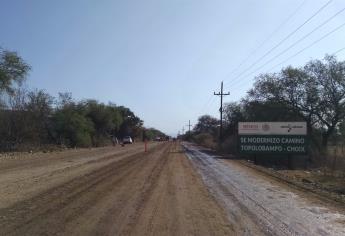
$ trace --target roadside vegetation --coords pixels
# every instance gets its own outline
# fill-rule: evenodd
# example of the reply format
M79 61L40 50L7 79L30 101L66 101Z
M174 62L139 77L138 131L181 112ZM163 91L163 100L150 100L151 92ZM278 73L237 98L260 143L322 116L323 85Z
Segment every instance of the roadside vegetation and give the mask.
M163 133L155 129L146 129L143 125L143 121L128 108L124 106L119 106L113 103L105 104L93 99L87 99L78 101L73 98L71 93L60 93L57 98L52 96L43 90L37 89L31 91L25 88L23 84L31 68L17 53L5 50L0 48L0 151L8 151L41 149L58 147L81 147L102 146L111 143L112 138L116 136L119 140L124 136L129 135L136 140L140 141L145 138L152 139L158 135L164 136Z
M226 153L237 154L237 145L238 121L306 121L308 127L309 143L308 158L295 157L295 160L304 159L304 163L299 167L313 168L315 172L308 173L307 176L320 178L319 182L322 181L335 183L335 178L340 178L342 183L345 177L345 61L338 61L334 56L327 56L322 60L313 60L298 68L291 67L283 68L280 72L256 76L254 85L240 101L229 103L224 106L224 123L223 139L219 140L219 119L206 115L201 116L193 130L185 134L183 138ZM286 157L282 156L265 155L259 158L263 164L279 168L287 165ZM309 182L304 172L300 177L304 181ZM345 191L345 186L341 183L341 191ZM252 156L243 156L248 160ZM326 176L332 176L331 180Z

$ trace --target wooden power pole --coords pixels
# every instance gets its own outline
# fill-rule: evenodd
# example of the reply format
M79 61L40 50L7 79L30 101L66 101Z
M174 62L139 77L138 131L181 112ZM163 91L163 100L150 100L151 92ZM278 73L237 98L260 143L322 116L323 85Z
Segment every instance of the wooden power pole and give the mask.
M219 108L220 114L220 126L219 139L221 143L223 136L222 131L223 133L223 120L222 122L223 114L223 96L230 95L230 92L226 93L223 93L223 80L221 83L221 91L217 93L214 92L214 95L219 96L220 96L220 110Z
M190 135L190 129L192 125L190 123L190 119L189 122L187 126L188 126L189 130L188 131Z

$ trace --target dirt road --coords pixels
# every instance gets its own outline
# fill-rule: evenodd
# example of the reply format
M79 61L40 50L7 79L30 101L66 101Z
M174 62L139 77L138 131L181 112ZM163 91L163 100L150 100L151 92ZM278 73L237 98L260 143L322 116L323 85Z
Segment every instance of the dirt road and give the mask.
M279 183L276 179L266 176L233 160L225 160L204 152L199 147L189 144L184 144L189 158L202 177L209 190L227 213L229 220L234 227L235 232L239 232L244 235L345 235L345 212L343 206L338 206L333 203L324 201L309 193L292 188L283 183Z
M161 144L151 144L148 153L143 153L143 144L129 145L125 147L107 148L64 152L55 154L43 154L13 158L0 158L0 235L231 235L235 234L233 227L229 222L225 213L211 196L179 146L172 143Z
M255 171L230 160L222 160L203 152L197 147L187 144L183 148L178 143L169 143L150 143L148 153L144 153L143 144L91 149L71 150L58 153L25 154L6 157L0 157L0 235L345 235L345 212L306 193L295 190Z

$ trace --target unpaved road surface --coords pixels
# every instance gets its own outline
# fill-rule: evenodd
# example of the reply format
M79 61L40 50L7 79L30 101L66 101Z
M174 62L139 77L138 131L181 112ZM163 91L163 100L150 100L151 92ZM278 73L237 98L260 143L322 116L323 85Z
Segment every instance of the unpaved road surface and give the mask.
M0 158L0 235L235 235L235 230L229 222L225 213L212 197L178 144L174 143L157 143L150 145L148 154L143 152L143 144L128 145L124 147L111 147L88 150L80 150L49 154L26 155L14 158Z
M209 190L218 202L227 213L229 221L234 228L234 231L241 235L345 235L345 214L343 206L338 207L331 203L326 203L315 196L300 190L293 189L281 183L250 168L244 166L233 160L223 160L218 157L203 152L200 147L189 144L184 144L188 157L202 177Z
M197 147L184 143L184 148L176 142L150 143L148 152L144 154L144 147L142 143L132 145L91 149L72 150L54 153L24 154L0 158L0 235L140 235L345 235L345 218L342 210L335 208L333 204L323 202L307 193L300 192L230 160L222 160L204 153Z

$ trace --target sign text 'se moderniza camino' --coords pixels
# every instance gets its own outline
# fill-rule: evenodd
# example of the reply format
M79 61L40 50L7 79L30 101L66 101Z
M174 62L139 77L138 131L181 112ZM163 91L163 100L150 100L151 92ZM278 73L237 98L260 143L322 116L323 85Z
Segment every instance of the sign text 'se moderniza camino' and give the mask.
M306 122L238 122L239 146L239 151L242 153L271 153L294 154L307 154L307 127Z

